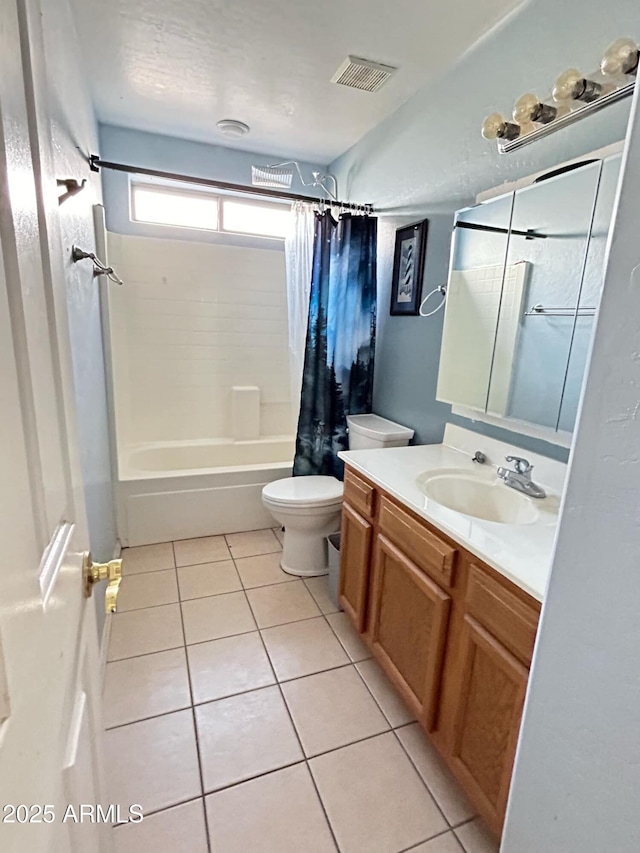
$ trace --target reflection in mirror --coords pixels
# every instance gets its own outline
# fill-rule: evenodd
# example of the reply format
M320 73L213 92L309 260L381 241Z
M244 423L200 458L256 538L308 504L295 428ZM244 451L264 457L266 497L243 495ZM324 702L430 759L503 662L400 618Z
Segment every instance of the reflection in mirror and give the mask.
M578 305L579 310L576 316L571 350L557 428L561 430L571 432L574 428L595 318L591 309L599 306L603 283L605 264L605 252L613 210L621 162L621 154L603 161L596 204Z
M486 407L505 267L513 199L513 193L458 212L454 232L436 396L439 400L485 411Z
M557 426L573 336L575 310L578 304L601 163L597 161L524 188L515 193L506 268L527 270L504 293L496 336L496 373L492 375L486 412L553 428Z

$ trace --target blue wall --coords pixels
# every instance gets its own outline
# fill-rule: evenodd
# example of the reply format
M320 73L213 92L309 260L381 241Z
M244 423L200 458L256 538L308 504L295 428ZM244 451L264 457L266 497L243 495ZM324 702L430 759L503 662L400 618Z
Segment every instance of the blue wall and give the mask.
M260 154L108 125L99 125L101 159L130 165L251 186L251 166L272 163L274 158ZM140 236L225 243L245 246L253 244L260 248L282 248L282 242L249 237L132 222L130 218L129 197L129 174L104 169L101 173L107 229L113 232ZM290 191L321 198L322 193L319 189L303 186L295 173ZM311 172L316 169L327 171L326 165L300 162L300 166L305 179L311 180Z
M427 217L430 221L424 293L446 280L453 211L473 203L478 192L528 175L624 138L630 104L628 100L507 156L498 154L495 146L480 137L482 117L497 109L508 115L515 99L526 90L545 96L559 72L573 65L587 72L598 67L601 53L612 40L623 35L640 38L640 19L636 0L616 0L600 11L577 0L533 0L482 41L439 80L423 89L330 166L349 200L374 203L381 212L379 263L380 300L374 407L380 413L415 428L417 442L439 442L447 420L502 438L505 432L449 415L449 407L435 401L435 394L443 313L431 318L389 317L388 300L392 267L393 233L398 225ZM546 443L507 433L515 444L564 459L568 452Z

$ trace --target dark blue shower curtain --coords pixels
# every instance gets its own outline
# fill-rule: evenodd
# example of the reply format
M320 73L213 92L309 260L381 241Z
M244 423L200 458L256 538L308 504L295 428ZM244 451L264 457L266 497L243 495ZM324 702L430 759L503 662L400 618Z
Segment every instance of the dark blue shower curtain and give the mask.
M337 223L328 212L316 217L312 280L300 411L293 474L298 475L323 474L343 478L344 466L337 456L337 452L348 449L346 415L371 412L376 324L376 274L377 218L344 214Z

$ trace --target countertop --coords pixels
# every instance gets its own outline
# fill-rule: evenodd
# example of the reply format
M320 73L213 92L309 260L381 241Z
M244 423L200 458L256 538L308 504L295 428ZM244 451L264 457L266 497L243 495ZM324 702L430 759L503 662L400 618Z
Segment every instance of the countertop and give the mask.
M457 542L539 601L543 600L550 571L565 466L545 459L540 466L541 479L534 475L534 480L544 486L548 496L540 500L531 499L539 513L537 520L529 524L502 524L479 519L449 509L426 497L417 484L419 474L447 468L463 468L477 475L479 466L471 461L472 452L451 446L446 444L349 451L339 454L345 463L359 472L417 514ZM491 449L494 460L500 451L517 452L516 448L473 434L474 449ZM455 431L455 437L470 431L449 427L445 440ZM520 454L532 460L542 458L521 450ZM492 464L488 461L485 473L490 477Z

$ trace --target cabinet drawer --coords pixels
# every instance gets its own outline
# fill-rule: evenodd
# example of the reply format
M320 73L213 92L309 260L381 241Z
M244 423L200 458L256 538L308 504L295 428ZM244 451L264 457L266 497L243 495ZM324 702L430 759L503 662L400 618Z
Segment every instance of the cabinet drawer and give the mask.
M400 508L382 496L380 502L380 530L422 569L436 580L450 587L453 583L455 559L457 551Z
M539 609L534 603L528 604L500 583L487 572L476 564L471 564L466 596L466 609L470 614L521 661L527 666L530 665L539 619Z
M351 505L361 513L371 519L375 511L375 488L355 474L351 469L347 468L345 472L344 489L344 500Z

